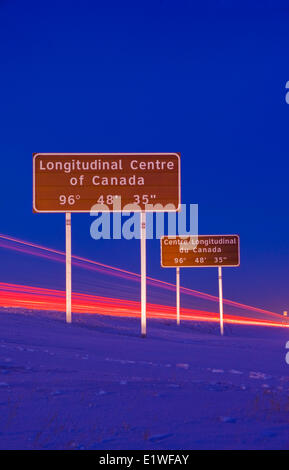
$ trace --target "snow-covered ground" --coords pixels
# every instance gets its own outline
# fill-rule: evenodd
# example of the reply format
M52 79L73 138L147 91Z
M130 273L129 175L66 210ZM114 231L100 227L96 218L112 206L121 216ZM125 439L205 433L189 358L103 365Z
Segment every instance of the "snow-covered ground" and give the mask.
M178 327L171 321L148 320L148 338L139 338L139 321L135 319L82 315L74 315L73 325L65 325L63 313L47 313L2 309L0 315L0 449L171 449L289 449L289 366L285 361L285 345L289 337L289 329L281 328L228 326L224 338L220 337L217 325L185 323Z

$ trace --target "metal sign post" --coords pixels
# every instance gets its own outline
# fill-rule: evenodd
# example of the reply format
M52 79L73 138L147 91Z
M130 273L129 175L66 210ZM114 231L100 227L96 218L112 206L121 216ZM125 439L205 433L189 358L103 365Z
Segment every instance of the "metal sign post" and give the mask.
M144 337L146 336L146 213L142 211L140 215L141 245L141 336Z
M177 324L180 325L180 269L178 266L176 269L176 306L177 320Z
M71 279L71 214L70 212L66 212L66 321L67 323L71 323L72 319L71 312L72 308L71 307L71 288L72 284Z
M224 332L223 319L223 296L222 277L222 266L218 266L218 272L219 290L219 304L220 322L220 332L222 336Z

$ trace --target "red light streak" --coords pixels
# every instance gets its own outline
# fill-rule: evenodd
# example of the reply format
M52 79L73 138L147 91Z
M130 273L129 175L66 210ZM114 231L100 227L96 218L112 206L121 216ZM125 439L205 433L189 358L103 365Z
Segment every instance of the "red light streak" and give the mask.
M0 307L16 307L34 310L49 311L65 311L65 292L60 290L48 289L30 286L5 283L0 283ZM73 312L124 317L140 317L140 302L77 293L73 293L72 298ZM283 327L282 318L280 315L280 322L258 319L254 319L239 316L225 315L224 320L227 323L245 325L252 325L278 327ZM218 313L192 309L181 309L182 320L209 322L219 322L219 317ZM175 320L176 316L175 307L148 303L147 308L147 312L148 318L165 319L170 319Z
M51 260L65 263L65 253L61 251L46 247L30 242L11 237L6 235L0 234L0 238L2 241L0 244L3 248L10 249L33 255L51 259ZM108 265L79 256L73 255L72 258L72 263L77 266L85 269L94 270L106 274L128 279L139 282L140 278L140 274L136 273L117 267ZM282 318L280 314L256 307L240 303L232 300L224 299L224 303L232 307L244 309L259 313L266 315L273 316L278 319ZM219 301L218 297L188 288L182 286L180 291L184 294L191 295L206 300L217 302ZM175 285L171 283L150 277L147 277L148 284L172 291L175 291ZM5 241L12 242L12 244L5 243Z

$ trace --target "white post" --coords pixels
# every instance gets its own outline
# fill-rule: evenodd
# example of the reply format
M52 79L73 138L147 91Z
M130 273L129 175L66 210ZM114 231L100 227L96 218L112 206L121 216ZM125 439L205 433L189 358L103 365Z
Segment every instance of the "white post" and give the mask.
M142 211L140 215L141 243L141 336L144 337L146 336L146 213Z
M223 319L223 296L222 277L222 267L220 266L218 266L218 271L219 289L219 303L220 321L220 330L222 336L224 332Z
M71 323L72 319L71 314L71 214L70 212L66 212L66 321L67 323Z
M180 269L178 266L176 269L176 301L177 319L177 324L180 325Z

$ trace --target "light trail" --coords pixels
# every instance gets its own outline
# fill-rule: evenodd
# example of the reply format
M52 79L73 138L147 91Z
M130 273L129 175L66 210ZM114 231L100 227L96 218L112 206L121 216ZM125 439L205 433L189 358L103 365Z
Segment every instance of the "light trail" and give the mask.
M2 234L0 234L0 247L21 252L35 256L47 258L50 260L65 263L65 252L57 250L16 238ZM104 274L115 276L137 282L140 280L140 274L85 258L80 256L72 255L72 261L73 265L89 270L100 272ZM230 300L224 298L223 303L235 308L243 309L279 319L283 317L279 314L271 311ZM181 287L181 292L184 294L189 295L206 300L215 302L219 301L218 297L213 295L194 290L186 287ZM175 291L175 285L171 283L147 276L147 283L156 287L171 291Z
M8 308L15 307L34 310L49 311L56 311L65 312L65 292L63 291L16 284L4 283L0 283L0 306ZM72 298L73 313L80 313L104 315L123 317L140 317L140 302L98 296L79 293L73 293ZM242 316L225 315L224 319L225 323L244 325L269 326L272 327L284 327L281 316L279 322L271 320L253 319ZM210 312L201 310L182 308L181 311L182 320L186 320L202 322L219 322L219 314L216 312ZM147 312L148 318L176 320L176 312L175 307L157 304L147 303Z

